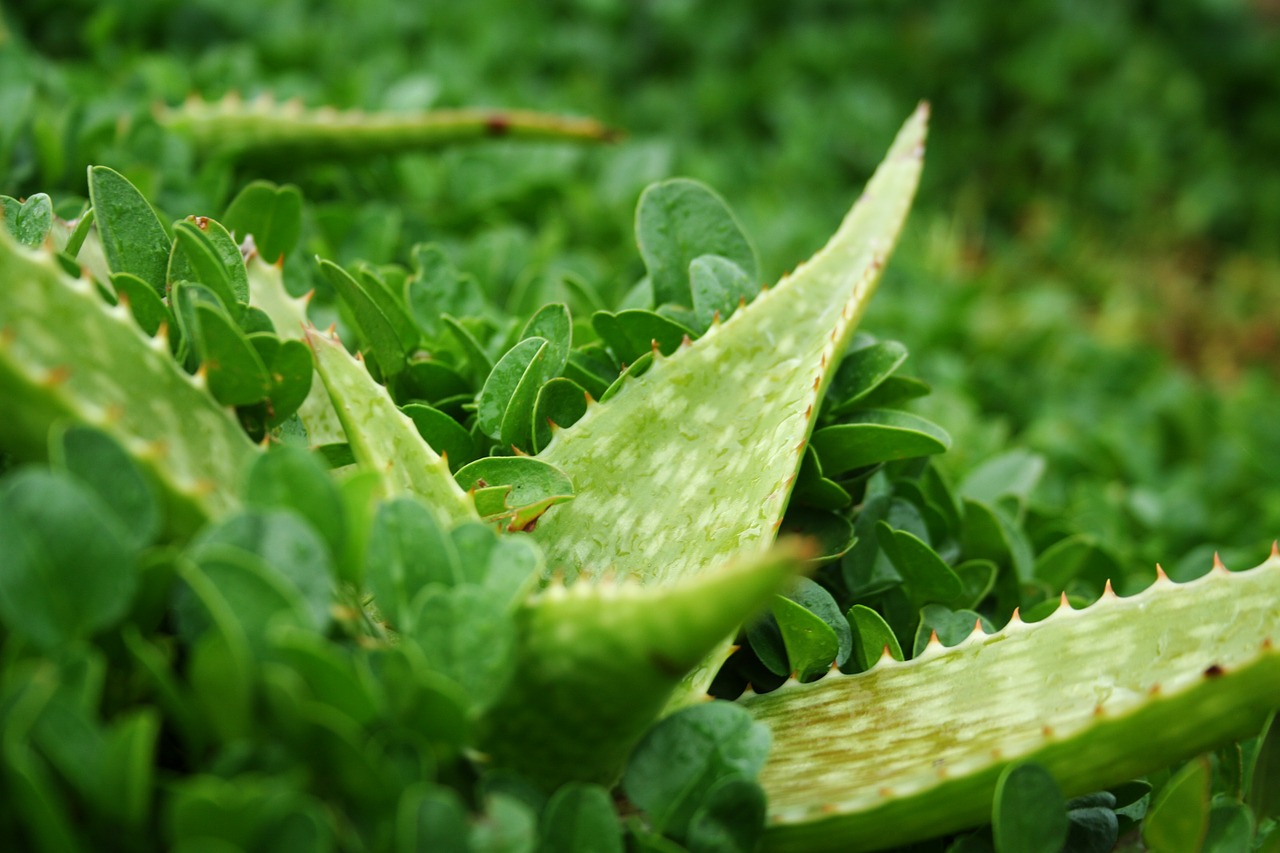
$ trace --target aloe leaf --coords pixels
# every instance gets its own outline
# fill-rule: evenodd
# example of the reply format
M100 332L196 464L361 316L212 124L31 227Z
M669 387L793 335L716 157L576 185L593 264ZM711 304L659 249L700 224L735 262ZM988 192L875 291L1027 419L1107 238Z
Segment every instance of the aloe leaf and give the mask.
M635 743L658 715L687 673L739 624L764 604L801 565L805 554L792 543L671 585L645 587L628 580L580 580L567 588L558 581L517 609L518 657L512 684L486 717L483 747L499 765L511 767L548 790L570 780L612 784Z
M189 136L207 154L235 160L289 160L354 157L429 149L456 143L495 138L542 139L587 142L610 142L617 134L597 121L518 110L457 109L410 113L375 113L306 108L298 101L280 103L268 97L246 101L234 94L217 101L189 100L177 107L157 110L157 120L165 127Z
M450 524L478 518L471 499L454 481L446 461L424 442L411 419L398 409L384 387L376 383L368 373L343 347L339 341L312 330L306 333L306 339L315 354L317 369L334 405L358 462L367 469L379 473L387 496L405 492L421 496Z
M1012 762L1034 761L1050 771L1067 796L1102 789L1225 742L1254 734L1280 702L1280 657L1271 640L1280 628L1280 554L1248 572L1231 573L1219 568L1198 580L1177 586L1164 578L1139 595L1121 599L1110 593L1084 612L1065 607L1033 626L1017 619L992 636L979 632L950 650L932 642L919 659L904 663L884 661L865 674L829 677L808 686L792 683L773 693L740 700L756 719L772 727L775 746L761 776L772 810L765 849L772 851L866 850L901 844L986 822L999 774Z
M562 430L539 457L563 470L573 481L579 497L548 512L533 535L547 548L550 563L572 573L595 574L610 568L651 581L673 579L697 572L744 551L767 547L780 520L812 423L813 410L830 375L834 356L841 351L871 294L891 245L899 230L919 174L926 115L922 108L905 126L868 188L827 246L787 278L717 328L669 358L659 358L645 375L633 379L607 404L593 407L570 429ZM706 533L695 538L682 535L691 526ZM617 487L622 481L629 485L625 496Z
M49 427L58 419L96 426L115 437L148 472L166 497L169 532L190 532L203 520L220 516L238 504L236 489L243 468L256 453L233 416L210 397L198 380L182 372L171 358L165 337L148 338L139 330L127 308L106 306L88 281L67 276L49 253L22 248L4 233L0 235L0 361L0 398L5 399L5 415L0 418L0 439L26 456L44 457Z

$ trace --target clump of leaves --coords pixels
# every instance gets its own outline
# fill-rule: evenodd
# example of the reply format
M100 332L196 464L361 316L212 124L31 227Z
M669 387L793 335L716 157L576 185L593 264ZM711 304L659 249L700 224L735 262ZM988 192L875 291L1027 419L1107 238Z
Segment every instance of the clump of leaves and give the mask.
M135 188L110 169L90 170L91 212L63 223L38 199L5 202L7 235L0 243L0 386L17 415L0 424L0 448L33 461L0 479L0 618L5 632L3 769L13 808L0 811L7 833L55 849L106 836L131 849L151 844L313 849L622 850L874 849L991 823L959 849L1106 849L1151 807L1143 833L1155 845L1194 817L1196 837L1274 843L1273 736L1214 753L1221 784L1196 760L1165 785L1125 781L1258 732L1280 702L1280 657L1273 648L1280 555L1250 573L1216 568L1186 589L1163 578L1139 595L1117 598L1101 565L1067 535L1034 548L1021 523L1037 462L1012 453L951 486L928 460L950 445L945 431L901 407L928 388L900 373L905 347L854 333L902 224L921 169L926 111L912 117L829 246L772 289L756 288L755 251L720 197L688 180L658 184L641 197L636 228L648 276L612 312L588 282L571 284L574 302L595 306L584 324L566 302L509 318L437 246L418 247L409 268L320 263L357 354L306 324L305 303L288 297L279 264L300 233L295 191L252 184L218 222L192 217L166 228ZM694 703L708 688L729 701Z

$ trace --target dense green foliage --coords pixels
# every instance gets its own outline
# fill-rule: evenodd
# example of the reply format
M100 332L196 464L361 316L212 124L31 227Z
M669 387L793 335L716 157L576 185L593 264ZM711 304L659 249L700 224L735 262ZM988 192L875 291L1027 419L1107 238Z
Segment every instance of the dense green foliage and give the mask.
M1274 354L1276 234L1280 227L1280 38L1275 21L1242 3L937 5L908 11L890 3L715 6L589 2L546 4L258 3L21 3L0 23L0 183L6 224L19 241L74 251L86 234L66 224L93 202L101 258L76 257L151 335L164 324L174 362L203 381L252 441L321 445L322 456L280 450L259 459L230 503L241 510L165 509L148 456L90 429L59 429L45 446L0 437L0 550L31 579L3 591L5 770L0 830L50 849L218 838L231 849L748 850L758 840L766 808L756 777L768 748L759 727L727 702L694 707L648 731L622 776L623 815L597 780L539 789L540 767L488 768L485 716L523 669L512 614L548 566L529 540L435 514L371 475L332 481L324 469L379 458L307 406L311 355L276 309L249 300L273 285L262 261L241 264L236 242L248 231L294 296L315 289L308 316L339 331L491 521L517 532L575 493L563 471L525 459L585 415L582 392L610 401L658 358L701 336L819 245L915 101L933 101L934 141L917 211L876 303L834 377L782 529L818 537L814 570L745 630L711 691L722 697L871 666L886 645L904 658L1006 623L1015 607L1031 622L1053 611L1063 590L1077 604L1149 585L1158 559L1176 581L1202 575L1218 550L1230 565L1253 563L1280 528L1280 495L1268 483L1280 464L1280 399L1264 361ZM1274 736L1169 770L1069 801L1036 764L1010 767L998 783L991 827L935 848L1110 850L1149 810L1146 841L1196 834L1215 850L1275 838ZM491 105L591 115L626 134L614 144L506 139L399 154L259 158L211 152L155 107L235 92L380 112ZM43 572L67 579L65 599L31 594ZM413 553L426 543L451 555L451 575ZM697 226L685 243L671 240L672 221ZM105 566L131 585L100 587Z

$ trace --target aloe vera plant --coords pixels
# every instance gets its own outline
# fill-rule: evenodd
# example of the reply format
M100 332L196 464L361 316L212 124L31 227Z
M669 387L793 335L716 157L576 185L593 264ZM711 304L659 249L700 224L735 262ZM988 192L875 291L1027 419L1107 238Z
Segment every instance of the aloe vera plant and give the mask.
M414 271L323 268L349 315L359 354L305 324L305 308L244 238L288 252L279 224L248 210L291 206L289 191L260 185L229 211L227 227L196 217L166 230L139 194L110 169L90 172L96 229L43 221L38 200L16 203L0 243L0 447L17 457L51 457L55 472L21 468L0 481L0 614L13 649L4 683L6 777L25 812L5 819L46 848L75 843L66 824L76 808L135 841L162 822L169 841L213 838L244 847L310 842L349 849L553 849L569 836L621 851L623 831L605 789L617 785L648 816L625 827L638 849L748 850L763 825L765 850L875 850L986 823L1009 797L1008 774L1034 764L1071 796L1101 790L1259 731L1280 703L1280 555L1248 573L1225 571L1119 598L1108 584L1095 605L1047 602L1025 621L1015 608L1026 567L1002 509L955 497L924 460L950 443L939 427L897 408L920 384L894 374L906 351L854 334L903 223L922 167L927 110L919 109L827 247L776 285L755 295L753 251L718 197L693 182L668 181L642 197L637 222L652 308L597 312L594 343L572 349L569 310L552 305L505 332L453 316L475 288L432 246L417 252ZM152 756L179 778L153 807ZM297 447L264 451L259 442L324 444L333 472ZM68 547L92 540L101 570L88 572ZM69 730L92 758L85 772L58 738ZM130 677L104 700L100 675L110 665ZM77 675L74 653L96 642L87 667L98 675ZM698 703L707 690L729 695L753 684L736 702ZM131 795L119 805L100 780L117 780ZM304 780L281 755L307 755Z

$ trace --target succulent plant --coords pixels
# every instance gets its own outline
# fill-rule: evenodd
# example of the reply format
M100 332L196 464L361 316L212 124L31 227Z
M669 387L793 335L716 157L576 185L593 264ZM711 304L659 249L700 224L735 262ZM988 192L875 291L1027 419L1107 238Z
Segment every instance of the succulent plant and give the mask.
M625 820L637 849L748 850L762 828L764 850L873 850L990 822L1000 844L1023 786L1083 796L1260 732L1280 702L1280 554L1247 573L1224 570L1119 598L1107 583L1095 605L1047 604L1023 619L1015 608L1026 561L1001 509L956 498L926 459L950 443L942 429L896 406L923 389L895 372L906 350L854 333L906 216L922 165L927 109L919 109L827 247L776 285L757 294L754 252L718 196L690 180L659 183L642 196L636 224L648 275L638 307L596 312L584 346L566 305L548 305L517 327L486 317L482 294L435 246L415 250L413 271L322 264L360 352L307 324L305 302L286 293L277 259L297 240L295 191L255 183L222 219L188 218L167 229L130 183L104 166L89 171L92 212L69 224L53 217L46 197L6 201L0 249L0 448L14 459L49 460L49 467L16 465L0 482L0 621L4 626L4 781L17 806L0 825L49 850L76 847L75 816L123 845L217 839L227 846L326 849L624 849L609 790L616 784L646 817ZM1059 847L1069 831L1065 808L1044 830ZM1253 798L1272 796L1258 774Z

